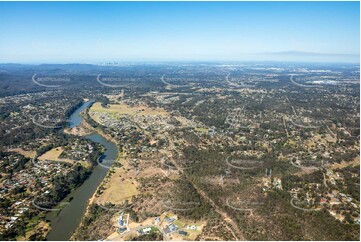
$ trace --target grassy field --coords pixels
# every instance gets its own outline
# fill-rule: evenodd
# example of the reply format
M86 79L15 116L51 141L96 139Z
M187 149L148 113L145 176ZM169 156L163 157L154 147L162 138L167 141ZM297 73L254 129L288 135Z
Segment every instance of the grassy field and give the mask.
M58 161L67 162L74 165L75 161L71 159L62 158L59 158L59 157L63 151L63 148L61 147L57 147L50 150L39 157L37 158L40 160L47 161L45 160ZM87 168L91 167L90 166L90 163L87 161L78 161L76 162Z
M327 167L332 169L334 170L335 169L340 169L350 166L355 166L360 165L360 156L356 156L352 162L347 162L343 161L340 163L335 163Z
M137 195L138 193L137 189L135 184L134 184L130 181L121 181L121 179L111 179L111 180L107 185L105 191L96 199L97 203L102 204L104 204L108 202L115 204L119 204L123 203L126 199L130 200L133 195Z
M34 158L36 154L36 152L34 151L27 151L20 148L15 148L13 149L9 149L9 151L16 152L28 158Z
M196 127L195 130L200 132L203 133L207 133L208 131L208 129L206 128L200 128Z
M54 148L45 153L38 158L40 160L47 160L62 161L71 163L75 162L70 159L65 159L59 158L59 157L63 151L63 148L61 147L58 147Z
M98 197L95 198L95 202L99 204L104 204L108 202L115 204L120 204L124 202L124 201L128 199L130 200L132 196L138 194L137 187L137 183L131 174L127 173L122 169L115 169L115 173L111 175L111 177L106 179L106 182L103 182L104 189L102 194Z
M168 114L164 109L158 108L151 108L144 106L140 105L140 106L131 107L125 104L110 104L108 108L106 108L102 107L100 102L95 102L92 106L90 110L92 112L104 112L116 114L121 115L146 115L144 116L150 115L148 116L156 115L167 116Z
M322 136L318 134L313 137L306 140L305 143L308 147L314 147L318 144L322 144L326 146L327 148L328 144L329 143L334 143L336 142L336 138L333 138L330 134L326 134L324 138L320 137Z

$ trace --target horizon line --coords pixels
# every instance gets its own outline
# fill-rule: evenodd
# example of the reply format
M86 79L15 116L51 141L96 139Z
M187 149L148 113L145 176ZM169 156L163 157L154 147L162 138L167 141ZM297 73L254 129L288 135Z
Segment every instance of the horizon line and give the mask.
M357 61L349 61L341 60L343 61L331 60L327 61L313 60L223 60L219 59L207 60L186 59L172 60L155 60L157 59L149 60L145 60L138 59L136 60L85 60L63 61L59 60L53 61L49 60L43 61L0 61L0 65L38 65L55 64L53 65L82 64L96 65L105 64L117 64L146 63L302 63L306 63L313 64L311 63L320 64L356 64L360 65L361 61L360 59Z

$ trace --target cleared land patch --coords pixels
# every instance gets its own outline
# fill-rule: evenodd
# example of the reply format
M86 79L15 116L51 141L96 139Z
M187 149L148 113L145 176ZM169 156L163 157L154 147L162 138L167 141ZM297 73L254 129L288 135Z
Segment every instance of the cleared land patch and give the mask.
M59 157L63 151L63 148L61 147L57 147L55 148L54 148L41 155L38 159L41 160L45 161L46 160L63 161L65 162L74 163L74 161L70 159L59 158Z
M103 187L102 192L99 196L94 198L94 202L100 204L104 204L108 202L115 204L122 204L125 200L130 199L134 195L138 195L137 187L137 183L135 179L135 174L132 172L127 172L127 165L125 164L121 169L115 169L113 174L111 174L109 178L107 177L103 182L101 186Z
M70 164L74 164L75 162L79 163L83 166L85 167L89 167L90 166L89 162L85 161L75 161L71 159L61 158L59 158L59 157L64 150L63 147L56 147L46 152L40 156L39 157L38 159L44 161L50 160L53 161L61 161L66 162Z
M9 149L9 151L16 152L28 158L34 158L36 154L36 152L34 151L27 151L20 148L12 148L14 149Z
M121 115L146 115L144 116L151 115L156 115L167 116L168 114L164 109L160 108L151 108L143 105L135 106L132 107L127 105L123 103L119 104L110 104L107 108L103 107L102 107L100 102L95 102L90 109L91 112L103 112L116 114Z
M350 166L355 166L360 165L360 156L358 156L354 158L352 162L347 162L343 161L340 163L334 163L331 165L327 167L334 170L335 169L340 169Z

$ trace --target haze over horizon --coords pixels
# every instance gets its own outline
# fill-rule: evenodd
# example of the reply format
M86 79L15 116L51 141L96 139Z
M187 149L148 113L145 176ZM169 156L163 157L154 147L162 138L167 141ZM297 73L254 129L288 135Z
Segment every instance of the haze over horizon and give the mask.
M360 2L221 2L46 2L0 2L0 31L2 35L0 42L0 63L83 63L107 61L274 61L325 62L359 62L360 44Z

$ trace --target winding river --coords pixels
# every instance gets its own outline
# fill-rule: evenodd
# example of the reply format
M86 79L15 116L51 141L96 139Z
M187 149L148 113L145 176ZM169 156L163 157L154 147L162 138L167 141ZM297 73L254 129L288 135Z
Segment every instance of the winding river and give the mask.
M79 225L82 217L84 214L90 198L91 198L98 187L108 172L108 168L99 165L94 167L91 175L82 185L72 192L64 199L64 203L68 202L66 206L61 211L57 213L52 212L47 214L47 219L49 219L51 224L51 229L46 238L47 240L58 241L65 241L70 239L73 233ZM87 138L102 145L106 148L103 158L104 159L111 161L116 159L118 154L118 148L115 144L107 140L97 133L93 133L85 136ZM72 128L80 125L82 120L80 113L92 104L92 101L88 101L76 110L70 117L70 127Z

